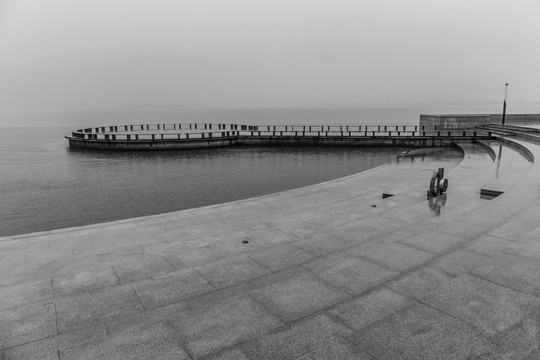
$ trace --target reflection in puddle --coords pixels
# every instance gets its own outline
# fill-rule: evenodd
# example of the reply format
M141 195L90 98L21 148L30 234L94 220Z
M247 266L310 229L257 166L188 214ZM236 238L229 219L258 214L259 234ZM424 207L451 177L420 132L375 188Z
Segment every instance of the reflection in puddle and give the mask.
M441 212L441 209L445 206L447 199L447 194L445 193L436 197L428 197L428 205L431 210L435 213L435 216L439 216Z

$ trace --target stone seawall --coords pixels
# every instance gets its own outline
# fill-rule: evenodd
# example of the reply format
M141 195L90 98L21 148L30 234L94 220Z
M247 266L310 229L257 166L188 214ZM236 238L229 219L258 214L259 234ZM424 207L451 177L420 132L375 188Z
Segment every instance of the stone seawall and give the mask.
M467 128L492 124L500 124L502 121L502 114L438 114L436 115L420 115L420 126L429 127L433 127L435 130L440 129L446 129ZM540 114L506 114L505 119L505 123L509 124L516 123L527 123L540 122Z

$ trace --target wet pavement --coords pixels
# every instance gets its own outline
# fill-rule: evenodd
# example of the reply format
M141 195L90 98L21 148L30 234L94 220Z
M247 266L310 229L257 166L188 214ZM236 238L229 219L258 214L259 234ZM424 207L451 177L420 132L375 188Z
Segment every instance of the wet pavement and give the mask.
M397 359L540 359L538 336L540 329L540 225L539 219L540 167L514 148L493 142L482 145L462 143L463 161L408 158L355 175L317 185L241 201L147 217L48 232L0 238L0 359ZM425 197L431 173L442 166L451 185L445 195L429 199ZM491 200L480 198L481 188L503 192ZM536 159L540 156L540 146L520 141ZM382 193L394 195L383 199Z

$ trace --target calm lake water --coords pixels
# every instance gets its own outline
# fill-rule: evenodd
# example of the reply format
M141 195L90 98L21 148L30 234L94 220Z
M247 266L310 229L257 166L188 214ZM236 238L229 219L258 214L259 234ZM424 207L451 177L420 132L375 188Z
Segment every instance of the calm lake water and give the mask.
M369 108L320 109L189 109L129 110L57 113L0 114L1 125L24 126L28 127L0 127L0 236L12 235L142 216L237 200L313 184L349 175L394 161L402 148L332 148L324 147L236 148L182 151L140 152L82 152L70 151L63 136L70 130L88 126L147 123L202 122L279 125L284 124L331 124L354 125L391 124L417 124L421 109L408 107L400 108ZM41 127L45 125L57 125L53 127Z

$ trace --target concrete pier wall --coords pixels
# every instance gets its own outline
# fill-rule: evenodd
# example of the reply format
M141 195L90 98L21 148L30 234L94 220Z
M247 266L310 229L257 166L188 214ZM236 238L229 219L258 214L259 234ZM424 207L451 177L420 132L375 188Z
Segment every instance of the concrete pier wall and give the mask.
M130 125L87 128L74 131L66 135L71 149L112 150L169 150L258 145L273 146L404 146L412 147L453 146L458 141L489 139L492 135L489 131L459 128L435 128L431 125L425 126L414 125L410 126L398 125L368 125L354 126L348 125L316 126L302 125L274 126L222 124L143 124L141 125Z
M420 115L420 127L433 128L434 130L443 129L453 129L468 128L493 124L500 124L502 121L502 114L440 114L436 115ZM540 114L506 114L505 119L505 123L509 124L514 123L527 123L540 122Z
M468 136L446 136L442 134L438 136L390 136L384 137L380 136L370 137L329 137L262 136L258 137L252 136L240 136L225 138L190 139L178 140L134 141L127 140L121 141L77 139L77 138L69 139L69 145L71 149L80 150L170 150L242 146L358 146L394 146L417 147L434 147L453 146L458 141L489 139L487 135L475 135L471 132Z

